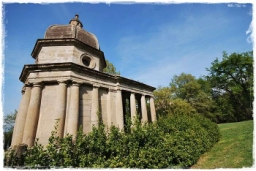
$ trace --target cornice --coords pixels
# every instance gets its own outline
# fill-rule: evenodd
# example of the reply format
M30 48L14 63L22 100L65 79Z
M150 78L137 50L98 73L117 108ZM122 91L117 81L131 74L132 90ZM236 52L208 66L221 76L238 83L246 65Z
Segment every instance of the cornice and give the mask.
M79 73L85 73L90 76L95 78L108 80L114 83L119 84L121 85L119 86L125 85L137 87L141 87L142 88L150 91L154 91L156 88L140 82L136 81L117 75L113 75L97 71L80 65L73 63L70 62L66 63L56 63L40 64L36 64L24 65L24 66L19 79L23 82L25 83L30 73L43 72L62 71L73 71Z
M103 51L99 50L88 45L74 38L63 38L59 39L37 39L37 40L33 49L31 55L35 60L43 47L54 46L73 46L77 47L81 49L85 49L90 52L94 53L98 56L102 58L104 62L103 65L104 65L103 68L107 67L106 66L106 63L104 53Z

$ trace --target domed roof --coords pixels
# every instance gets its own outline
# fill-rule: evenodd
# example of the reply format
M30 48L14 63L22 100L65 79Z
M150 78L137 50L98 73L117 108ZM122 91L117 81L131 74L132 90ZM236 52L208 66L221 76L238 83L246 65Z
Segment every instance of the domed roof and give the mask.
M69 38L75 38L80 41L94 48L99 50L99 44L97 39L95 35L87 31L82 28L83 26L81 22L80 22L78 18L80 16L76 15L75 14L75 18L71 19L68 25L53 25L49 27L46 31L45 35L45 39L50 39Z

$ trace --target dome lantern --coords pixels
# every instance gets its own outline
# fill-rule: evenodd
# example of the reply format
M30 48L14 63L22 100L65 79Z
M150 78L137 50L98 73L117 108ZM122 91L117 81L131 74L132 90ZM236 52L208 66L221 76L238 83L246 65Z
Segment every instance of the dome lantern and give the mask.
M69 24L67 25L51 25L46 31L45 35L45 39L50 39L69 38L74 38L80 41L85 44L90 46L98 50L99 50L99 44L96 36L93 34L83 29L83 25L81 21L79 19L79 15L76 14L74 18L70 20Z
M75 18L71 19L69 23L70 24L76 26L78 26L82 28L83 26L84 25L80 22L79 17L79 15L77 14L76 13Z
M36 61L37 64L48 63L61 63L70 62L78 64L86 67L91 69L103 72L103 70L106 66L106 62L105 60L104 53L100 50L98 41L95 35L83 29L83 24L79 19L79 15L76 14L74 18L70 20L69 24L63 25L53 25L49 26L45 33L44 39L38 39L34 48L32 52L32 56Z

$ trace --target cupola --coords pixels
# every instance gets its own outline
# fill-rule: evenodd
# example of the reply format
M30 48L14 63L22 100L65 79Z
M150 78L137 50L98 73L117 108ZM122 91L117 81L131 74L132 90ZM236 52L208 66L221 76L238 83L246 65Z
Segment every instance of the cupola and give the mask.
M41 63L55 63L72 62L92 69L97 70L102 72L106 65L104 54L100 49L97 37L93 34L83 29L83 23L79 20L79 16L75 14L75 17L70 20L69 24L65 25L52 25L46 30L45 34L44 39L38 39L32 53L32 57L36 59L36 63L40 64Z
M84 43L94 48L99 50L99 44L97 39L95 35L83 29L83 25L81 21L79 20L79 16L75 14L75 18L71 19L68 25L53 25L49 27L46 31L45 35L45 39L49 39L68 38L75 38Z

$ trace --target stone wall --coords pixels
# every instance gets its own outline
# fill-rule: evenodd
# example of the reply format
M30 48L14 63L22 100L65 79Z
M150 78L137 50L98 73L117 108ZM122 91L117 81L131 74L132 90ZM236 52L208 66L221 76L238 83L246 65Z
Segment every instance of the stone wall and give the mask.
M107 105L107 100L108 90L106 89L100 88L99 91L99 111L101 115L101 117L105 126L108 126L108 120Z
M97 55L83 49L72 46L48 46L46 47L42 47L42 48L36 60L36 63L40 64L51 63L58 63L71 62L84 66L83 62L82 61L83 56L87 56L91 59L90 63L91 62L90 66L86 66L94 70L101 71L103 70L101 63L100 65L100 59Z
M44 145L48 143L48 138L50 137L51 133L54 129L54 125L55 125L57 120L56 120L54 112L55 112L56 101L56 97L57 85L48 85L44 87L42 91L41 103L40 108L39 117L37 129L36 138L39 138L39 142L43 144Z
M82 125L84 134L90 132L93 124L97 126L98 122L97 112L100 110L103 122L108 129L112 124L123 130L125 124L124 119L124 114L134 116L138 113L141 115L141 122L156 121L153 93L153 87L123 77L111 75L100 72L72 63L61 63L57 64L43 64L29 65L25 66L20 78L25 82L24 96L16 118L25 117L25 125L19 122L15 123L14 135L12 145L23 143L32 146L36 137L42 145L46 145L57 120L61 121L57 133L60 137L64 137L67 133L72 134L75 139L79 125ZM123 105L124 99L128 100L130 110L125 112ZM150 99L150 108L146 108L146 99ZM23 134L23 137L16 136Z
M87 133L91 131L91 105L92 99L91 101L92 91L92 86L86 85L82 85L80 88L79 106L79 125L82 125L84 134L85 133Z

